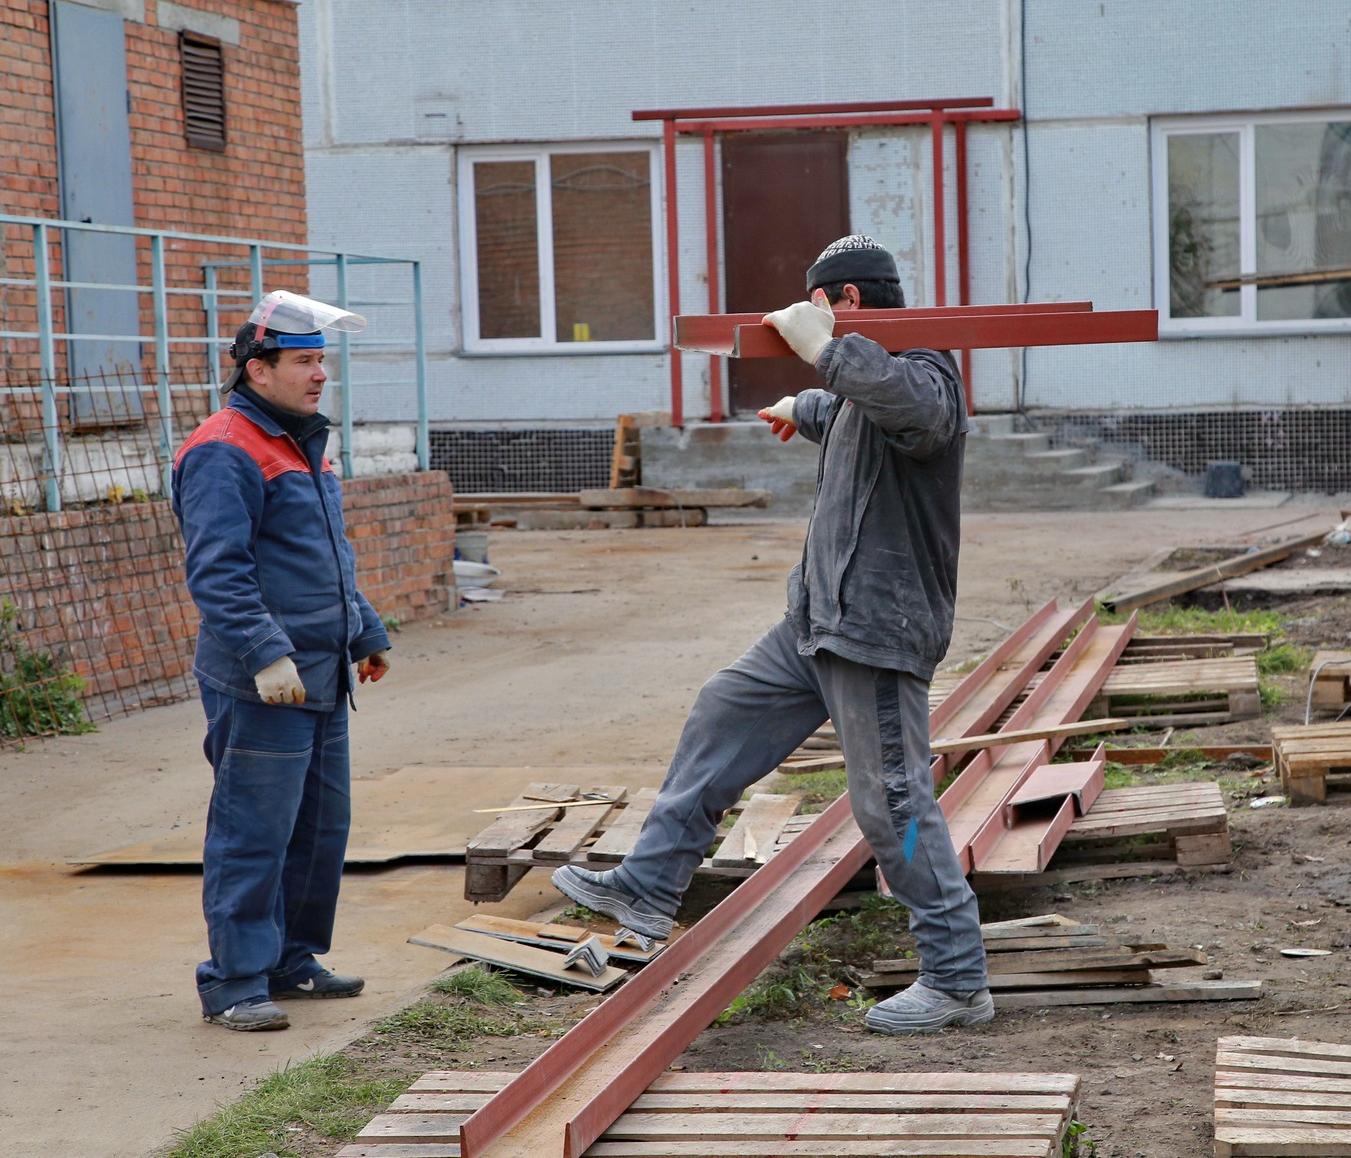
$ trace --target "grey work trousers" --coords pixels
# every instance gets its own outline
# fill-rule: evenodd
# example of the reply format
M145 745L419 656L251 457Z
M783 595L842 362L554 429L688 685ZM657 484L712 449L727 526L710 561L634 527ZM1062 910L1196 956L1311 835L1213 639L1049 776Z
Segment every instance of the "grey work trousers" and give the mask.
M894 895L910 910L910 927L919 947L921 982L957 994L985 988L987 975L976 900L956 857L944 818L934 797L930 771L927 682L910 674L854 663L824 650L809 658L798 653L794 629L785 618L735 662L712 677L700 690L653 808L632 851L616 869L617 881L628 891L673 915L724 814L749 786L770 773L829 717L833 721L843 749L853 815Z

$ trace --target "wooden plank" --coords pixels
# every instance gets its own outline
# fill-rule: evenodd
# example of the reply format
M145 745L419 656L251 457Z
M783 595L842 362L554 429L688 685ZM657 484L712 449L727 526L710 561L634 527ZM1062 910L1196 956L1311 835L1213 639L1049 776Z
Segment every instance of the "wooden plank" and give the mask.
M413 943L443 950L456 956L479 961L552 981L594 991L606 991L628 976L624 970L610 966L597 978L582 969L562 968L563 953L508 941L493 936L440 925L434 940L409 940Z
M1197 569L1162 583L1142 588L1104 600L1103 605L1109 612L1124 613L1220 582L1225 579L1248 573L1282 561L1299 550L1322 543L1325 533L1291 538L1264 550L1236 555L1213 565Z
M1307 1091L1329 1093L1351 1093L1351 1077L1333 1077L1303 1074L1290 1074L1255 1071L1234 1072L1222 1068L1216 1071L1216 1086L1259 1091Z
M1059 1114L1023 1114L1009 1115L972 1113L889 1115L885 1114L773 1113L746 1115L714 1112L688 1115L626 1112L604 1134L607 1139L637 1139L647 1141L670 1141L697 1137L774 1140L786 1137L847 1140L859 1138L951 1138L1024 1136L1054 1138L1064 1121Z
M1284 1058L1313 1057L1337 1060L1351 1060L1351 1045L1310 1041L1294 1038L1277 1038L1253 1036L1229 1036L1218 1039L1217 1049L1227 1052L1248 1052Z
M346 1146L338 1152L337 1158L460 1158L461 1151L457 1143L416 1143L406 1144L356 1143Z
M585 489L578 492L578 502L583 508L596 509L668 508L725 508L766 507L772 495L771 491L736 488L663 489L642 486L607 489Z
M1146 765L1160 762L1179 753L1196 754L1209 761L1220 762L1241 755L1268 762L1274 758L1273 746L1266 744L1196 745L1179 743L1176 748L1152 747L1131 748L1115 747L1106 747L1103 754L1107 762L1128 765ZM1077 760L1091 758L1095 749L1068 747L1063 749L1061 754Z
M786 1091L647 1092L639 1096L630 1106L633 1113L684 1112L696 1114L721 1113L790 1113L845 1112L887 1115L921 1113L954 1112L1008 1113L1012 1116L1027 1113L1056 1114L1068 1111L1069 1103L1063 1095L1028 1094L872 1092L864 1093L792 1090Z
M802 801L801 795L792 794L754 793L711 859L714 867L726 867L761 864L772 854L786 822L793 817Z
M596 936L609 955L615 958L643 963L652 960L661 950L660 946L645 952L630 944L616 945L613 935L593 933L585 928L542 924L504 918L489 914L475 914L456 923L455 928L542 948L565 950L589 936ZM443 948L442 935L449 927L442 924L433 924L409 938L409 943L435 948Z
M618 810L613 808L595 807L591 808L571 808L566 810L563 817L532 848L536 859L543 861L568 861L587 839L609 819L618 815ZM585 793L602 795L616 802L622 802L627 797L627 789L618 785L602 785L584 789Z
M1347 1158L1351 1153L1351 1140L1346 1131L1321 1127L1245 1128L1226 1126L1217 1128L1215 1136L1215 1158L1298 1158Z
M382 1140L392 1142L417 1142L440 1140L449 1141L456 1138L460 1124L467 1119L467 1115L450 1113L384 1113L377 1116L358 1132L357 1140L368 1142Z
M1171 949L1132 950L1124 947L1117 949L1063 950L1009 954L992 954L986 959L990 974L1076 971L1102 969L1187 967L1207 963L1208 959L1202 951L1193 949ZM876 959L871 966L876 973L918 973L918 959Z
M593 861L619 861L631 851L643 824L657 798L657 789L644 788L639 790L613 822L598 838L587 852L587 859Z
M1081 931L1074 927L1038 935L990 937L983 939L987 953L996 954L1011 952L1113 947L1118 944L1116 939L1098 931L1095 926L1090 926Z
M1343 1131L1347 1147L1351 1152L1351 1111L1343 1109L1328 1109L1295 1106L1264 1108L1234 1109L1216 1106L1214 1116L1217 1126L1223 1125L1260 1127L1281 1124L1308 1125L1320 1125L1339 1128Z
M1187 866L1225 863L1232 859L1232 844L1228 830L1220 833L1188 835L1178 835L1175 839L1177 860L1180 865Z
M981 923L980 928L983 941L987 944L1011 939L1036 938L1049 941L1068 935L1079 934L1090 936L1104 935L1103 929L1098 924L1083 924L1056 914L1046 914L1038 916L1001 922Z
M1101 718L998 732L953 739L936 739L931 744L931 749L934 754L961 752L1017 744L1028 741L1119 730L1129 726L1127 721L1114 718Z
M1339 1091L1318 1092L1216 1087L1215 1096L1216 1105L1232 1109L1253 1108L1304 1107L1351 1111L1351 1088L1345 1088Z
M1318 1057L1303 1057L1293 1058L1267 1054L1257 1055L1221 1050L1217 1052L1216 1068L1238 1071L1256 1070L1277 1073L1304 1074L1351 1078L1351 1060L1330 1059Z
M1241 981L1224 980L1152 985L1134 988L1113 988L1002 993L995 997L996 1006L1003 1009L1040 1008L1067 1005L1243 1000L1255 999L1261 996L1262 984L1261 980Z
M502 815L467 843L467 856L482 855L503 855L527 843L539 830L558 819L560 810L544 808ZM508 807L517 807L552 801L564 801L576 798L580 786L576 784L531 783Z
M988 977L988 986L992 991L1014 989L1030 989L1085 986L1090 985L1118 985L1147 984L1154 979L1150 969L1095 969L1002 974L992 971ZM881 989L906 987L915 980L918 970L903 972L865 974L861 983L868 988Z
M587 1149L585 1158L822 1158L884 1156L888 1158L1046 1158L1059 1154L1059 1146L1051 1140L1027 1138L965 1138L961 1139L855 1139L844 1141L821 1139L799 1140L778 1139L774 1140L710 1139L655 1142L642 1140L612 1142L603 1139Z

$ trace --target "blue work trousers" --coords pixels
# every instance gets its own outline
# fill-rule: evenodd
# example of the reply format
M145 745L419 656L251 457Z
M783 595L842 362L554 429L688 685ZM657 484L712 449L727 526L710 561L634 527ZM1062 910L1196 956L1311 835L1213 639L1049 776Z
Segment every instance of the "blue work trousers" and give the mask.
M976 899L965 877L934 794L930 768L928 682L907 673L861 665L824 650L811 657L800 656L793 626L784 618L731 666L713 676L699 693L658 796L632 851L614 871L624 889L673 915L724 814L749 786L770 773L829 717L841 741L853 814L893 894L910 910L910 928L918 943L922 983L957 994L986 987L986 966Z
M316 958L329 950L350 821L350 780L347 702L342 696L331 712L243 701L200 685L208 726L204 749L215 775L204 848L203 905L211 957L196 968L197 987L205 1013L219 1013L240 1001L301 983L321 970Z

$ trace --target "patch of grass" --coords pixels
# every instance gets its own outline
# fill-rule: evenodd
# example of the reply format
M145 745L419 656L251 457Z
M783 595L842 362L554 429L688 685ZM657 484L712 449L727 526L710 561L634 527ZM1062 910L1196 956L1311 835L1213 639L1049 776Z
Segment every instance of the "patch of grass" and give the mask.
M357 1063L341 1055L329 1055L288 1066L264 1079L252 1092L181 1135L168 1158L254 1158L269 1151L283 1158L289 1158L300 1153L290 1145L305 1131L336 1142L353 1141L361 1127L406 1089L410 1076L391 1077L373 1081L362 1079Z
M799 773L786 773L767 790L783 794L801 794L803 798L802 813L818 813L847 790L847 778L845 770L841 769Z
M598 913L580 904L574 904L562 910L559 914L559 920L566 921L588 923L594 921L606 921L610 920L604 914Z
M1137 623L1139 633L1146 634L1254 634L1278 635L1283 627L1283 619L1278 612L1266 609L1237 610L1232 608L1212 610L1194 606L1179 606L1169 602L1139 609ZM1099 605L1098 612L1103 623L1123 623L1129 618L1129 614L1108 612Z
M1083 1123L1076 1119L1072 1119L1065 1133L1062 1145L1062 1158L1096 1158L1098 1151L1096 1145L1087 1135L1087 1126Z
M499 972L479 966L472 966L435 980L432 985L433 990L442 994L459 997L485 1005L512 1006L523 999L523 994Z
M1287 701L1288 695L1286 690L1272 681L1264 679L1259 679L1259 701L1263 711L1271 711L1279 707Z
M1279 643L1268 647L1257 654L1256 661L1259 674L1265 676L1304 672L1309 668L1313 654L1311 649L1288 643Z
M509 1016L493 1017L468 1005L424 1000L381 1021L374 1028L377 1033L394 1035L441 1048L452 1049L475 1037L503 1037L514 1036L534 1026L521 1018Z

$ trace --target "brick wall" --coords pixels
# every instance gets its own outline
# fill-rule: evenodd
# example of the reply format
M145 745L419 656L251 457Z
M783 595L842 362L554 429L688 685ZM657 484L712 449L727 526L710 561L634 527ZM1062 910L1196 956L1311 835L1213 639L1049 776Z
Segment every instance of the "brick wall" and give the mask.
M125 20L134 215L136 227L266 239L304 245L307 234L296 9L277 0L184 0L178 7L238 21L239 45L223 43L227 146L221 153L188 146L182 109L179 32L156 26L158 3L146 0L145 23ZM52 218L61 216L48 0L10 0L0 7L0 206L10 214ZM174 241L165 247L169 285L201 287L203 260L246 261L246 249ZM31 229L9 226L0 233L0 277L32 278L34 270ZM31 289L0 286L0 329L36 329L35 299ZM22 339L0 339L0 370L23 382L38 372L36 344ZM170 330L182 336L202 332L201 299L170 297ZM171 351L177 380L202 381L206 360L199 346L180 346ZM282 275L268 275L269 289L281 285L305 293L310 282L303 266ZM241 300L221 309L223 329L242 323L248 306ZM150 284L149 240L136 243L140 283ZM221 288L249 289L248 271L244 269L221 276ZM141 298L143 331L153 331L153 307L148 294ZM53 277L60 277L59 248L53 245ZM57 329L64 329L57 295Z
M0 549L7 561L0 596L18 605L23 642L33 651L52 651L87 681L85 695L94 719L196 693L191 668L198 618L183 581L183 545L168 502L154 501L68 510L60 513L0 518ZM407 622L447 611L451 592L454 525L449 478L440 471L355 480L344 485L346 527L357 554L359 586L382 616Z

